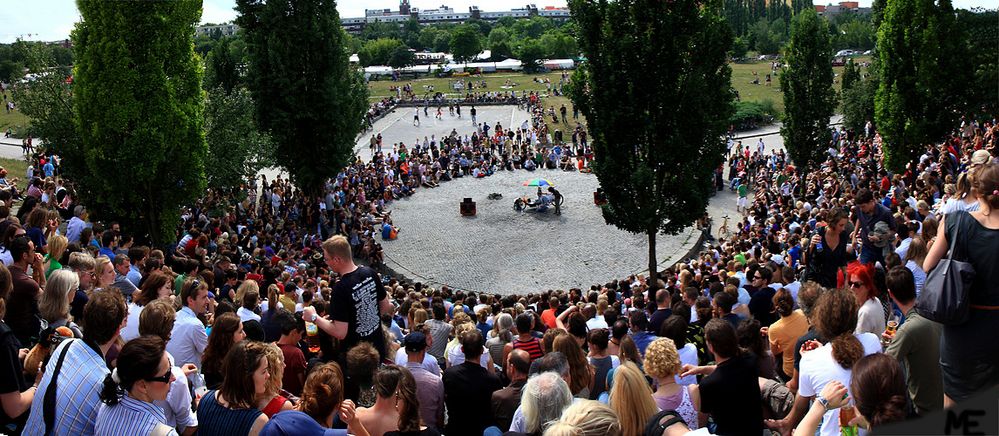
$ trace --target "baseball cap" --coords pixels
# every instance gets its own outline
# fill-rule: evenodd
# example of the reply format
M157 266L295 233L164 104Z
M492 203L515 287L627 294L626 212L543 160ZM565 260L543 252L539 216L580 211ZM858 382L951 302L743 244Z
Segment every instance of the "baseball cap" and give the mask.
M342 430L327 429L321 426L311 417L303 412L295 410L289 410L274 415L267 423L260 432L260 436L337 436L347 434Z
M424 333L420 332L412 332L403 339L403 344L407 352L412 353L421 351L426 348L426 337Z

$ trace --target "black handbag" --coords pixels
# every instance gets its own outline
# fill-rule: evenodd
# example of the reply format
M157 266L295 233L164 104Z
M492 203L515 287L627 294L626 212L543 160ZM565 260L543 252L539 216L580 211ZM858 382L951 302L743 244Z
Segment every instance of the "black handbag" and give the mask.
M953 260L955 243L957 239L959 226L955 226L955 233L951 239L947 257L940 260L933 270L928 273L921 293L917 299L915 308L918 313L925 318L946 325L955 325L963 323L968 320L970 305L969 291L976 273L972 264L965 262ZM951 219L956 219L956 214L951 214Z

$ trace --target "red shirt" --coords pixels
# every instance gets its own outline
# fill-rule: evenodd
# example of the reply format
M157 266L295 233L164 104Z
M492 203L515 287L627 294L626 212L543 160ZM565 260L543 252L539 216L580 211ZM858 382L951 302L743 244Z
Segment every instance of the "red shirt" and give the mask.
M301 349L295 345L291 344L277 344L284 356L285 367L282 381L284 389L297 396L302 394L304 376L307 364Z
M548 309L543 311L541 315L541 319L544 324L549 328L553 329L557 327L555 309Z

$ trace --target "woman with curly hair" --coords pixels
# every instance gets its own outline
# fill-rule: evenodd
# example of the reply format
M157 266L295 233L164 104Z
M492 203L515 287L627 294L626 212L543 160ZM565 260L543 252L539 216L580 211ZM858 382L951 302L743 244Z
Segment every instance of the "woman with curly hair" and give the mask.
M672 340L667 338L659 338L652 342L646 351L644 371L647 375L655 380L657 388L651 396L660 410L673 410L682 417L691 430L696 430L698 426L698 413L694 405L698 403L695 397L695 391L677 383L677 374L681 373L682 366L678 352Z
M830 340L827 344L819 346L817 342L806 343L805 349L816 347L802 354L800 367L798 395L807 398L817 396L827 384L836 381L848 387L852 379L852 369L855 363L864 356L881 352L880 338L872 333L854 333L858 322L857 300L851 291L844 289L830 289L820 296L816 305L814 317L815 327L819 336ZM835 436L839 434L838 422L839 410L830 410L824 414L821 432L822 436Z
M266 389L264 393L257 396L257 407L269 418L273 417L276 413L287 410L292 410L293 405L285 395L291 395L282 390L282 385L285 366L283 354L279 347L272 343L265 343L265 356L268 361L268 367L269 377L266 384Z
M582 349L577 343L575 337L571 335L562 335L555 338L553 345L553 351L560 352L567 358L570 368L570 389L574 397L581 398L588 398L594 383L594 369L589 363Z
M609 406L615 411L621 424L622 436L638 436L643 434L644 427L650 418L660 410L653 399L652 392L641 370L634 363L626 362L615 370L614 378L609 398Z
M350 429L356 436L368 436L369 434L361 423L356 414L355 404L350 400L344 400L344 379L343 374L338 364L334 362L318 365L313 369L306 380L300 400L296 406L296 410L309 416L321 426L328 429L333 425L334 417L339 412L341 421L348 423ZM339 436L347 434L347 430L328 430Z
M422 424L419 413L419 403L416 393L416 382L412 375L407 368L395 365L388 365L383 367L376 373L374 382L377 398L374 406L370 408L362 408L357 411L357 415L362 425L371 433L376 435L427 436L440 434Z
M205 351L203 355L201 372L204 376L206 385L210 389L216 389L223 383L223 362L227 355L234 345L246 338L239 317L234 313L224 313L214 320Z

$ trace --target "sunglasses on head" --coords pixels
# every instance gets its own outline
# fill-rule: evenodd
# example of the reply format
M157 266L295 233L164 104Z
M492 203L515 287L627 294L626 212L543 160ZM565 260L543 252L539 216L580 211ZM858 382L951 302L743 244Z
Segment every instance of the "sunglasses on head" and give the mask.
M147 377L142 380L153 382L169 383L172 376L172 369L168 369L166 373L160 376L156 377Z

